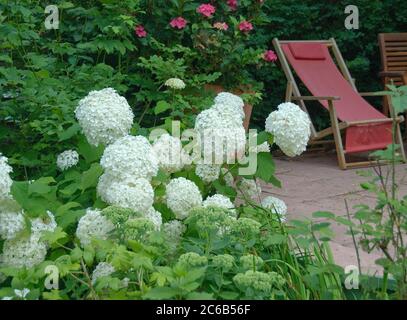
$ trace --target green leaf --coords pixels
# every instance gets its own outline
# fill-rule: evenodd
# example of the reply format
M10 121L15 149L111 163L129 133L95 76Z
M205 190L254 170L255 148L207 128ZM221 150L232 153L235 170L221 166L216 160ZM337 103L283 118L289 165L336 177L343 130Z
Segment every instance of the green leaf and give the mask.
M167 101L162 100L160 101L159 101L154 109L154 113L157 115L166 111L170 109L171 109L171 105L166 102Z
M167 287L155 287L157 288L152 288L149 292L144 295L144 298L154 300L160 300L171 299L175 297L179 292L179 290L175 288Z
M257 155L257 169L256 176L266 182L271 182L273 176L275 172L275 164L273 159L271 153L260 153L258 154Z
M97 184L100 176L102 175L103 171L103 170L99 163L93 163L90 168L90 169L84 172L82 176L81 183L81 187L82 191L84 191L89 188L94 187L96 187Z
M53 190L52 189L49 185L49 184L57 182L51 177L43 177L39 179L32 182L28 185L28 194L35 194L33 193L41 194L45 194L49 193Z
M276 245L284 243L287 239L288 238L284 235L280 234L276 234L268 236L264 244L267 246Z
M335 214L334 214L330 212L322 211L318 211L316 212L315 212L311 215L315 218L324 218L333 219L335 218Z
M93 263L95 256L95 252L92 246L87 246L84 248L83 257L85 262L87 266L91 266Z
M55 231L52 232L48 231L44 231L42 236L41 238L42 240L47 242L51 246L59 242L59 243L63 243L59 240L61 240L67 237L67 234L59 227L57 227Z
M213 294L212 293L204 292L190 292L186 297L187 300L214 300Z
M64 130L60 132L58 132L59 141L64 141L69 139L74 136L80 131L80 127L79 124L75 123L67 129Z

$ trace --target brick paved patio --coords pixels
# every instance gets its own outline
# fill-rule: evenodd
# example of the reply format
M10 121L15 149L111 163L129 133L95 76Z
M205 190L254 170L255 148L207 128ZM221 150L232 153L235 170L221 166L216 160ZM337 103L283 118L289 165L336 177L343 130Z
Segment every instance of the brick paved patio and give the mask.
M329 211L339 215L346 216L345 198L347 200L350 208L358 204L365 204L374 206L376 201L374 195L365 191L360 188L360 183L369 180L357 174L357 170L351 170L343 171L338 168L335 154L314 154L310 153L294 159L282 158L276 158L277 176L283 183L283 189L278 189L268 185L263 186L263 196L274 195L285 201L288 207L288 219L299 219L307 217L312 217L312 213L316 211ZM351 236L346 234L346 227L335 224L331 226L337 235L332 243L332 249L337 263L342 266L351 265L357 265L356 255ZM374 261L381 256L378 252L367 254L361 251L362 269L371 273L380 272ZM402 164L397 167L397 179L400 185L400 195L407 195L407 165Z

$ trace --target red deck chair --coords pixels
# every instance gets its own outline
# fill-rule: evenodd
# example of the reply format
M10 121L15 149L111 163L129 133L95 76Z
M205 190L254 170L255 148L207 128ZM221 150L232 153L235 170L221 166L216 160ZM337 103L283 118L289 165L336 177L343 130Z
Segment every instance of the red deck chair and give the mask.
M310 144L322 144L327 142L324 138L333 134L338 158L339 168L344 169L372 165L371 161L355 162L347 162L345 155L350 154L383 149L392 143L392 119L385 116L368 103L362 96L374 96L376 93L367 93L363 94L358 92L334 39L323 41L280 41L275 38L273 42L288 81L286 96L287 101L298 101L302 109L307 112L304 102L313 100L317 101L330 112L331 127L318 132L312 124ZM313 96L301 96L298 86L291 70L290 65L297 75ZM397 141L401 146L402 157L405 158L400 131L399 123L403 121L403 117L397 117ZM332 49L335 58L339 66L340 71L331 56L329 49ZM344 133L345 148L343 148L343 139L340 132Z

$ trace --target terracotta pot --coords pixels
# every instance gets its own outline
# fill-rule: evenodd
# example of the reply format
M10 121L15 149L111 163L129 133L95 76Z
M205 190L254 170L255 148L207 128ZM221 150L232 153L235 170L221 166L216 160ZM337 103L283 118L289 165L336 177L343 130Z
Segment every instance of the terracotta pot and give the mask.
M245 118L243 124L246 131L248 131L252 112L253 108L253 105L249 104L245 104L244 107ZM220 85L211 84L207 84L206 86L205 84L205 90L209 91L213 91L217 93L228 91L230 92L230 90L226 90ZM247 90L237 89L232 90L231 92L236 95L241 96L242 94L249 93L254 93L252 90L251 92L249 88Z

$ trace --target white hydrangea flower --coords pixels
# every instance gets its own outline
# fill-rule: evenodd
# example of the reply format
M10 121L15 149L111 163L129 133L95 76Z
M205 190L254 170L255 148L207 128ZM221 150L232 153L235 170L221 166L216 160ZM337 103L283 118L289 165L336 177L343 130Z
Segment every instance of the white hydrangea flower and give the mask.
M102 215L100 210L93 210L90 208L88 208L85 215L81 217L78 223L76 234L77 238L79 239L82 246L90 245L92 238L97 238L105 241L108 237L110 232L114 230L114 225L107 218Z
M246 133L241 120L236 114L230 114L220 113L215 109L211 108L203 111L197 116L195 123L195 129L200 139L201 150L205 159L211 159L215 156L215 162L212 164L221 164L229 160L239 159L244 155L246 143Z
M200 177L205 183L210 183L218 179L220 175L220 173L221 165L203 164L197 164L196 167L195 171L196 175Z
M266 131L274 135L274 141L287 156L292 157L299 155L306 150L306 147L310 137L311 132L310 128L311 124L309 116L296 105L289 102L278 105L278 110L271 113L266 120L265 127Z
M271 210L273 213L278 214L283 222L286 221L287 206L286 205L284 201L278 198L270 196L269 196L265 198L264 198L261 203L263 208Z
M93 285L96 284L97 280L102 277L107 277L114 273L116 271L114 267L109 263L105 262L100 262L95 268L93 272L92 273L91 280Z
M145 218L149 219L155 226L157 231L159 231L161 229L162 221L162 217L161 213L154 209L156 208L152 207L147 211L146 215L145 213Z
M57 167L62 171L64 171L76 165L79 161L79 154L74 150L66 150L58 155L57 158Z
M186 86L183 80L182 80L178 78L170 78L165 82L165 86L169 87L176 90L181 90L185 88Z
M202 205L202 196L198 188L195 183L182 177L178 178L172 179L166 187L166 195L167 205L175 214L178 219L185 219L188 215L190 210L194 208Z
M171 220L170 222L164 223L162 227L163 231L166 236L170 241L167 242L174 244L180 243L179 242L182 235L186 230L186 226L181 222L177 220Z
M91 91L86 97L79 101L79 104L75 111L76 117L89 143L96 146L100 144L107 145L128 134L133 124L134 115L126 99L118 94L113 88L106 88L99 91Z
M158 161L154 152L150 144L146 138L142 136L126 136L117 140L106 148L101 159L100 164L105 170L107 172L118 178L125 178L130 176L133 178L143 178L150 179L158 173Z
M30 268L35 266L44 261L47 253L47 248L46 244L42 241L40 241L38 235L32 234L29 236L21 238L19 237L14 239L6 240L3 246L3 251L0 259L2 266L8 267L21 268L25 267Z
M214 206L216 207L228 209L234 216L236 212L234 205L229 198L223 195L219 194L215 194L215 195L208 197L207 198L203 203L203 207Z
M11 198L10 191L11 186L13 182L9 174L13 171L12 166L8 165L8 158L4 156L0 153L0 200L3 199L9 199Z
M245 118L244 107L244 102L242 98L238 96L228 92L220 92L215 99L215 105L225 105L232 106L237 114L239 114L242 120Z
M241 182L240 183L240 188L244 195L248 198L255 200L259 199L262 191L261 188L260 184L257 183L255 179L250 179L242 178Z
M207 129L216 129L225 130L233 128L239 128L243 126L243 122L239 114L235 113L226 106L228 105L223 105L217 104L208 109L204 110L196 116L195 125L195 129L200 133Z
M227 186L233 187L234 185L234 178L230 171L226 168L222 168L221 170L223 177L225 181Z
M189 155L184 150L180 139L169 135L170 134L162 134L153 144L153 149L155 153L158 160L159 166L161 169L167 172L172 173L182 170L185 165L189 165L192 161Z
M105 173L99 178L99 182L97 187L97 191L102 200L108 204L131 209L139 213L146 213L153 204L154 200L154 191L150 183L147 179L141 178L137 179L133 177L129 177L125 179L117 179L109 173Z
M57 223L56 223L54 215L49 211L47 211L47 216L45 219L40 217L31 220L31 232L40 236L45 231L54 232L57 227Z
M17 234L24 230L25 226L25 222L23 214L19 212L0 212L0 238L7 240L15 238Z

